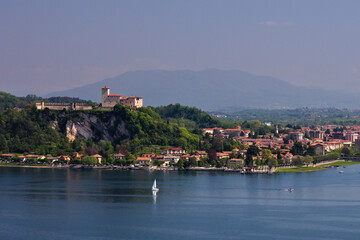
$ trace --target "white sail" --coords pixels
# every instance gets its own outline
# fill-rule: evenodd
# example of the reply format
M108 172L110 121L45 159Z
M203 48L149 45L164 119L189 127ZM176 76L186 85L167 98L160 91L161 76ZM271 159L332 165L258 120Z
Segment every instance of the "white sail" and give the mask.
M153 191L159 191L159 190L156 185L156 178L153 183L152 190Z

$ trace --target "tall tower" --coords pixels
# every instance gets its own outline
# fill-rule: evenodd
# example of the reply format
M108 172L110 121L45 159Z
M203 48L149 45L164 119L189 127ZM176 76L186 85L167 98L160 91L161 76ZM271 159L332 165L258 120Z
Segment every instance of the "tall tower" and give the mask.
M108 97L110 93L110 88L109 88L105 86L105 87L102 88L102 105L104 108L105 104L105 101Z

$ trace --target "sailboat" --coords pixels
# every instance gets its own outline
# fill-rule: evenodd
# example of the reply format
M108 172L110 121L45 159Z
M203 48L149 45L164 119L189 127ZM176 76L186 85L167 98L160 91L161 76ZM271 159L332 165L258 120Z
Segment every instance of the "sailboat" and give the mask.
M154 194L155 191L155 193L159 191L159 190L156 185L156 178L153 183L152 190Z

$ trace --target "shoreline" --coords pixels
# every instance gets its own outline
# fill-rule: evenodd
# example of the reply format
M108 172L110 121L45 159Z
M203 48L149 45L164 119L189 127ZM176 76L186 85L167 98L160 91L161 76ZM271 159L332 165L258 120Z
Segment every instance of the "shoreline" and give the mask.
M232 169L224 167L220 168L212 167L191 167L183 170L186 171L208 171L212 172L216 171L223 172L237 172L243 174L263 174L284 173L307 172L312 172L322 170L333 167L337 166L346 166L351 165L360 164L360 161L347 161L339 159L339 160L328 161L307 166L303 166L299 167L295 166L282 167L278 167L270 171L266 170L255 169L250 172L245 172L241 169ZM32 168L45 169L92 169L115 170L134 170L157 171L183 171L176 167L137 167L127 166L105 165L98 165L92 166L75 164L65 165L31 165L11 163L0 163L0 167Z
M360 162L358 161L348 161L340 159L337 160L329 161L321 163L313 164L313 165L297 167L298 166L284 167L280 167L275 169L274 173L290 173L307 172L311 172L323 170L337 166L339 167L342 166L346 166L351 165L360 164Z

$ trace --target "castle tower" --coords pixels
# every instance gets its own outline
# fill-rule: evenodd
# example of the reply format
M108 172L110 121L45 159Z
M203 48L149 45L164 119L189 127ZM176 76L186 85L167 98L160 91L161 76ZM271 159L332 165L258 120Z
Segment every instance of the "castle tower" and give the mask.
M110 88L109 88L105 86L105 87L102 88L102 105L104 108L105 104L104 105L105 101L108 97L110 93Z

